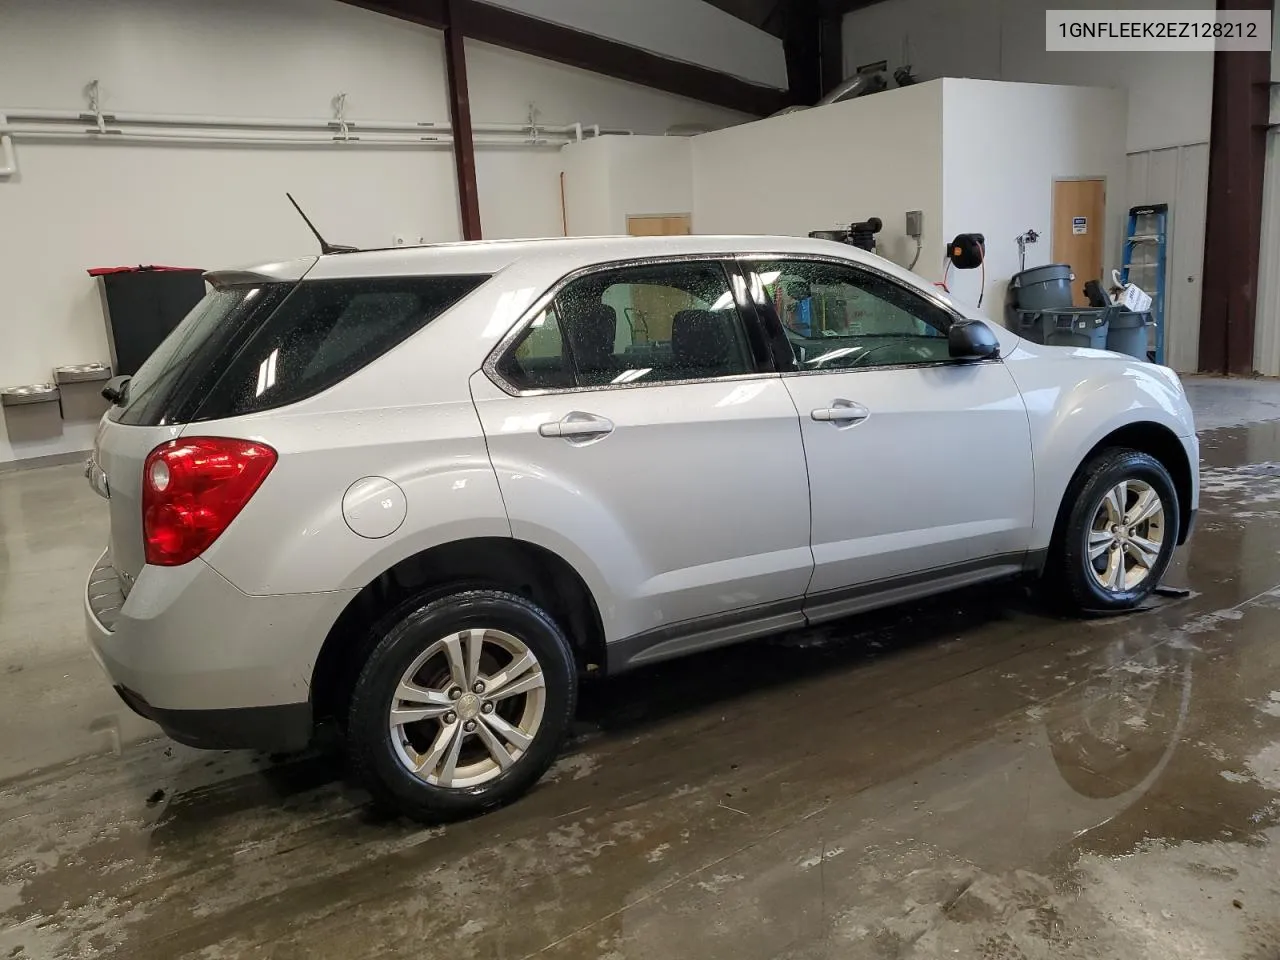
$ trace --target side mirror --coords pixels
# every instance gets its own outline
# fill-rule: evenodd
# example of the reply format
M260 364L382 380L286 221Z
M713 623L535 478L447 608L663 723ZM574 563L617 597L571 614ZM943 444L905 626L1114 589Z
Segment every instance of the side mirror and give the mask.
M952 323L948 334L949 356L956 360L971 361L993 359L999 356L999 341L989 327L980 320L964 320Z

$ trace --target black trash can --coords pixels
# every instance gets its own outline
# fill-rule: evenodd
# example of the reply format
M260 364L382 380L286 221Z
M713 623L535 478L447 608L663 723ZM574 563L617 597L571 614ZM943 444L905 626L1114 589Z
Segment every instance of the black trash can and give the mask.
M1071 288L1072 273L1070 265L1060 264L1051 264L1022 271L1011 278L1010 282L1016 307L1022 310L1040 310L1056 308L1070 308L1073 303Z
M1018 310L1018 334L1032 342L1055 346L1085 347L1106 350L1110 316L1116 308L1070 307L1065 309L1043 310Z
M112 370L117 375L132 375L205 294L206 286L201 269L148 266L93 268L87 272L97 280L102 303Z
M1120 307L1110 319L1106 340L1106 349L1118 353L1125 354L1144 361L1148 359L1148 337L1147 328L1152 322L1151 311L1135 312Z

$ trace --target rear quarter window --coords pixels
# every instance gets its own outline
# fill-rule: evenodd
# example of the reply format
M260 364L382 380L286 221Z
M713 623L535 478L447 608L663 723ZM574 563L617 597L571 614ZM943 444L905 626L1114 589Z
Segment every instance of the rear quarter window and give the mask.
M193 419L219 419L276 408L306 399L344 380L428 325L488 279L482 275L302 281L239 349Z

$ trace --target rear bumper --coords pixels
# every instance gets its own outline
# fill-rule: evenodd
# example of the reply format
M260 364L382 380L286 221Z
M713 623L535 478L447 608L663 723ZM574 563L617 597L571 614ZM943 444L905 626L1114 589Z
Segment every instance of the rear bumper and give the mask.
M88 579L84 601L86 632L92 652L127 704L136 712L158 723L174 740L202 748L250 748L284 751L305 747L311 736L310 679L323 639L355 591L259 597L245 595L200 559L177 568L143 567L127 598L123 597L105 552Z
M253 749L274 752L290 752L305 747L310 740L313 727L310 703L285 704L276 706L197 710L176 710L155 708L140 695L117 684L115 689L127 706L139 715L154 722L173 740L192 747L210 749Z

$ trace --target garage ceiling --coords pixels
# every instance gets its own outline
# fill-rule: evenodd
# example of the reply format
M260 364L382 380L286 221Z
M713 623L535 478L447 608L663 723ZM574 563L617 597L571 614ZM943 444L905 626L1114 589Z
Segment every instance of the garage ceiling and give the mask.
M803 5L807 0L705 0L710 4L754 26L779 37L783 36L786 17L785 7ZM871 5L880 0L817 0L817 4L825 17L837 17L847 12Z

